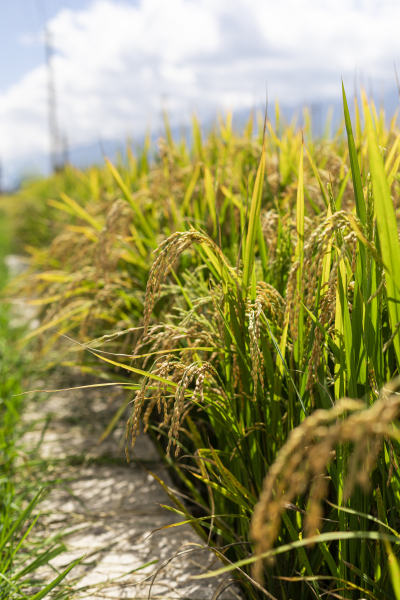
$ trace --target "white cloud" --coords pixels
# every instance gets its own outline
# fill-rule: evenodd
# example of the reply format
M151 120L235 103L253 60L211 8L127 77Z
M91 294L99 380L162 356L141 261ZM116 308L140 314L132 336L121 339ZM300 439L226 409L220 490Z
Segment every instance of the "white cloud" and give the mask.
M355 69L362 70L377 81L394 82L392 61L400 58L400 39L397 31L400 20L400 2L387 0L231 0L142 0L137 6L120 1L97 0L88 8L80 11L62 10L49 24L56 50L54 65L60 126L73 145L88 143L101 138L117 138L127 133L142 134L150 117L155 121L159 114L163 98L167 97L173 115L181 120L189 116L194 106L203 111L209 111L224 104L236 108L248 107L263 97L266 79L271 94L290 104L340 96L340 76L353 79ZM46 110L46 72L44 67L37 67L0 95L0 155L6 160L28 157L47 151L48 145Z

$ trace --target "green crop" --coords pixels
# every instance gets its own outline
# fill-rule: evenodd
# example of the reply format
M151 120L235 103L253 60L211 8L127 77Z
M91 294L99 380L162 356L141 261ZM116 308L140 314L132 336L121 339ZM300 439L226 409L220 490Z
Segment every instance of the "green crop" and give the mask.
M77 190L48 203L63 213L60 232L47 247L33 248L31 278L16 282L9 292L27 296L40 308L41 325L20 344L40 336L43 355L51 351L55 363L79 364L86 370L112 379L119 369L118 381L134 391L132 414L127 424L127 456L139 432L139 419L154 434L179 487L202 514L198 517L169 490L184 521L189 521L225 563L220 572L234 570L248 598L311 598L331 594L346 598L399 598L398 534L400 498L398 413L398 379L400 359L400 277L398 148L400 136L394 117L388 129L384 118L363 95L364 128L356 100L354 132L343 88L344 120L332 139L313 140L308 112L303 132L294 124L276 127L261 118L256 136L252 119L242 135L234 132L230 117L203 140L197 120L193 125L193 149L173 140L166 122L166 139L159 142L159 152L153 163L148 161L148 145L137 158L129 151L126 160L78 175ZM56 328L81 342L58 348L58 334L44 335ZM117 423L121 409L105 434ZM283 123L277 106L277 123Z

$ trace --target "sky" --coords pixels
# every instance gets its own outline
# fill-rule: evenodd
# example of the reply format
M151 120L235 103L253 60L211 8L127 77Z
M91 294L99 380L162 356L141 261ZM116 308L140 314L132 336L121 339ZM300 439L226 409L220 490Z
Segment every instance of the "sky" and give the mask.
M355 80L378 94L393 95L397 90L393 62L400 66L400 38L398 31L400 2L394 0L236 0L0 0L0 160L5 181L10 182L27 170L47 168L49 149L46 71L43 39L45 24L51 33L54 50L52 61L54 76L58 127L71 148L83 147L104 140L122 139L128 136L140 139L150 122L153 130L159 128L162 106L167 105L173 125L185 124L194 110L207 120L219 109L241 112L263 103L267 81L269 98L292 107L305 103L340 102L341 76L352 96Z

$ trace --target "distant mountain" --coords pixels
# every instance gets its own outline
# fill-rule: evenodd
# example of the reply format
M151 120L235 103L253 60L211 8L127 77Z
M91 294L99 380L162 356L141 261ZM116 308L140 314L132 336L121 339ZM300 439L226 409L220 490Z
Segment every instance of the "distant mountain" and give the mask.
M49 156L45 154L38 154L27 159L10 161L5 164L1 173L1 183L2 189L13 190L18 188L22 180L34 176L47 176L50 172L50 165ZM103 153L113 161L118 151L125 155L127 139L115 139L113 140L100 140L68 149L68 161L82 169L94 164L101 164L103 160ZM323 133L329 108L333 108L332 125L333 131L343 118L342 102L336 99L332 101L318 101L308 106L313 120L313 135L318 137ZM391 119L399 103L399 96L396 90L392 90L385 96L384 103L387 119ZM302 126L303 122L302 111L302 106L294 106L281 104L280 108L281 114L285 120L290 121L296 112L298 115L298 125ZM241 129L247 121L250 111L247 109L234 112L233 123L235 128ZM203 131L209 130L215 122L215 118L208 117L202 120ZM268 117L274 124L275 120L275 110L274 103L270 102L268 109ZM151 137L153 149L156 152L155 143L162 133L162 129L158 127L158 132L153 132ZM172 135L176 140L182 135L182 127L172 127ZM189 144L191 144L191 130L190 124L183 129ZM133 141L133 148L140 146L143 140L143 136ZM348 89L347 94L351 112L353 95ZM259 106L255 109L263 112L264 106ZM375 98L375 102L379 105L380 101Z

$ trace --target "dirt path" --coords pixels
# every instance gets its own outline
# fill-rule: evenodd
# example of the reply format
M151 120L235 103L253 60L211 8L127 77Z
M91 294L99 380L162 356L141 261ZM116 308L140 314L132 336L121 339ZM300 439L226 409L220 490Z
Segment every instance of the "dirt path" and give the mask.
M23 418L37 422L34 428L27 436L26 442L33 448L41 439L40 455L56 461L54 469L68 478L68 483L56 486L40 506L45 513L41 520L49 532L57 532L62 526L68 532L65 541L69 550L52 563L60 569L73 559L87 554L73 574L82 576L77 586L81 590L77 597L96 598L147 598L208 600L216 597L227 600L240 597L237 588L231 584L232 578L211 578L195 581L191 577L222 566L210 551L202 548L204 544L189 525L152 532L157 529L183 520L159 505L171 505L167 495L157 482L140 466L132 462L128 467L124 457L124 433L122 424L102 445L97 444L101 434L120 404L121 396L110 403L113 394L104 389L82 390L57 393L46 397L42 403L31 404ZM173 485L150 438L141 434L135 447L136 456L145 467L157 473L168 485ZM43 435L43 425L46 421L48 425ZM226 585L230 587L219 595ZM152 561L158 562L141 568ZM135 569L141 570L125 575Z

